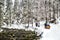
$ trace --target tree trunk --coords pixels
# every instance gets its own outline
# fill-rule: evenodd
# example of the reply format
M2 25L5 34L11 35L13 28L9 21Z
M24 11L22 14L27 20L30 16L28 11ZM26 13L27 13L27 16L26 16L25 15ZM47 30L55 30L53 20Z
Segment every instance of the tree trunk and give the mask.
M2 12L3 12L2 9L3 5L3 1L1 0L0 1L0 28L2 25L2 19L3 21Z

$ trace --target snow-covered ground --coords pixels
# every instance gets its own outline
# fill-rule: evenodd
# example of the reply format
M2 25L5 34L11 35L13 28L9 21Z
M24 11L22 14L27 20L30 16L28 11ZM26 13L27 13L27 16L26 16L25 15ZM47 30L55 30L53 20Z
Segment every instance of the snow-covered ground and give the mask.
M44 36L39 40L60 40L60 21L58 20L59 23L57 24L50 24L51 28L49 29L44 29L43 27L44 31L42 32L44 32L42 36ZM42 27L42 26L41 25L41 27Z
M32 30L33 31L35 30L35 32L37 32L37 35L41 34L41 32L43 32L42 38L38 40L60 40L60 23L57 24L50 23L51 28L50 29L46 29L44 28L44 23L45 23L45 21L42 21L40 22L40 27L36 27L34 23L33 27L31 26L28 29L23 26L26 26L27 24L21 24L21 25L13 24L11 25L11 27L9 27L9 24L8 27L7 27L7 25L3 26L1 26L6 28L14 28L14 29L25 29L25 30ZM31 24L30 25L31 25Z

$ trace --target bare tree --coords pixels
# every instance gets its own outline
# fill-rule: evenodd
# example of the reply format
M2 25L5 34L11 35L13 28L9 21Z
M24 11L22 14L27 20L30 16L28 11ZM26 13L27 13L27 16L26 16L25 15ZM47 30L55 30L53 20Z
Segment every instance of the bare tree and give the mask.
M2 26L2 22L3 18L2 13L4 12L2 11L3 5L4 5L2 0L0 0L0 28Z

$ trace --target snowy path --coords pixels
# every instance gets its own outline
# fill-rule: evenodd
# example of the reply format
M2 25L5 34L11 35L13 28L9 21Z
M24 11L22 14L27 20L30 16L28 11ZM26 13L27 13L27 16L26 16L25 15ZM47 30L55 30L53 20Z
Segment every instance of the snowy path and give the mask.
M60 25L58 24L51 24L50 23L51 27L50 29L44 29L43 38L39 39L42 40L60 40Z

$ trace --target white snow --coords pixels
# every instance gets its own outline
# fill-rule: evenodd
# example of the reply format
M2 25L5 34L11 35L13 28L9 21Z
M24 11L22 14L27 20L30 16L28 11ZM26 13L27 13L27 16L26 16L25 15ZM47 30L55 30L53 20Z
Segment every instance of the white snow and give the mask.
M49 29L44 29L44 31L42 32L44 32L42 36L44 36L39 40L60 40L60 23L58 24L50 24L51 28Z

